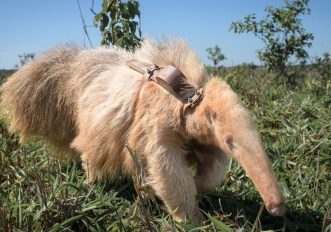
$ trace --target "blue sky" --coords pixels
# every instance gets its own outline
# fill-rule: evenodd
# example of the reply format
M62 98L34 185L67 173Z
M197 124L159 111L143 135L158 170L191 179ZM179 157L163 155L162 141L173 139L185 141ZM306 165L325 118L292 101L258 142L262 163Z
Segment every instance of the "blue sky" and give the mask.
M228 59L223 64L228 65L238 64L244 62L253 62L259 64L255 50L264 46L254 35L236 34L228 31L232 21L238 20L250 13L256 13L258 17L264 15L264 9L266 5L281 6L282 0L234 0L230 1L222 0L206 0L202 1L194 0L139 0L142 17L142 34L159 40L163 36L175 36L184 38L199 55L204 63L209 63L205 49L218 44ZM7 68L12 68L19 63L18 54L32 52L39 53L60 44L72 42L82 45L86 42L76 0L58 0L54 1L36 0L25 1L19 0L2 0L0 11L0 69ZM311 14L302 18L303 23L307 31L313 33L315 37L313 45L309 51L311 56L320 56L325 52L331 52L331 0L312 0L310 4ZM98 46L101 40L100 31L92 26L93 16L89 9L92 4L92 0L80 0L83 14L86 24L91 26L88 30L94 46ZM94 0L94 11L100 10L101 0Z

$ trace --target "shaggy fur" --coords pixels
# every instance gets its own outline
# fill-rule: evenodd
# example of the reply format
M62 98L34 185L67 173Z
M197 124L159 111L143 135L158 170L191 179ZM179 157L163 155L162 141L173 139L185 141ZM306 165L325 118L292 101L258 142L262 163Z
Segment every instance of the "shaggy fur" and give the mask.
M228 167L228 156L234 157L249 174L261 195L270 213L281 216L284 212L284 201L277 182L261 143L260 137L250 116L237 97L226 83L217 79L208 80L202 64L194 53L180 40L173 40L167 43L157 44L145 39L140 49L133 53L116 48L101 48L90 50L82 50L72 45L55 48L25 66L14 74L3 86L2 104L7 108L12 119L11 124L11 131L19 131L22 141L31 136L43 137L62 154L80 158L83 162L89 182L105 178L114 181L120 175L133 175L135 168L133 161L124 145L126 144L135 149L148 174L148 182L165 204L176 220L189 219L199 223L203 218L198 209L196 199L197 193L211 191L220 185ZM192 86L204 88L204 97L198 106L183 113L183 104L167 91L154 82L145 82L141 75L127 66L127 61L136 59L161 66L172 65L181 70ZM193 176L189 169L191 165L197 165L197 174Z

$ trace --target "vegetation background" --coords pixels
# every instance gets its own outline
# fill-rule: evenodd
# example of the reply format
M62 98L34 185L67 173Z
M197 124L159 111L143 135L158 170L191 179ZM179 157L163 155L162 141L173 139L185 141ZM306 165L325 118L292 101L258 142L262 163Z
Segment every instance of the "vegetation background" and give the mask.
M214 65L205 67L210 74L226 80L239 95L252 113L262 135L262 139L286 198L287 212L283 218L272 217L265 210L262 202L252 182L239 165L233 162L224 184L212 193L199 196L200 207L208 219L205 225L197 227L188 223L176 223L163 209L162 202L156 198L134 177L133 180L123 179L115 183L97 183L88 186L80 163L61 159L51 152L42 141L31 141L25 145L18 144L19 135L7 133L8 119L5 115L4 108L0 110L0 231L267 231L331 231L331 132L331 61L327 53L322 57L311 58L311 63L286 63L286 74L280 72L276 69L270 69L268 64L261 66L250 64L244 64L233 67L221 67L220 62L226 58L220 49L209 49L211 55L210 59L218 58ZM102 44L115 44L130 49L139 46L140 32L138 25L140 14L138 1L115 1L105 1L101 12L96 15L95 24L102 30ZM22 54L21 65L34 58L34 54ZM0 76L2 82L14 71L1 71ZM309 1L291 1L300 3Z

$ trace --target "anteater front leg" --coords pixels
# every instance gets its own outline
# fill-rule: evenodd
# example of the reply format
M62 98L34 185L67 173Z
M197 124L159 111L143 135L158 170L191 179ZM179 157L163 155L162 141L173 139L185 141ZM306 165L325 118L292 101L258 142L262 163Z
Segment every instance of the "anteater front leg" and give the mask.
M229 157L221 150L215 146L210 145L200 144L196 141L192 141L188 146L188 153L187 151L186 159L190 166L196 170L196 174L194 178L197 190L200 193L205 193L213 191L221 184L229 167Z
M161 145L151 154L147 158L148 163L149 183L159 197L162 199L175 220L180 221L187 219L199 224L203 221L203 217L200 212L197 205L197 192L194 180L184 156L179 150L172 147L166 147Z
M215 151L194 154L197 156L197 161L196 165L197 171L196 175L194 178L197 190L200 193L205 193L213 191L222 184L224 178L229 167L229 159L224 153L219 150Z

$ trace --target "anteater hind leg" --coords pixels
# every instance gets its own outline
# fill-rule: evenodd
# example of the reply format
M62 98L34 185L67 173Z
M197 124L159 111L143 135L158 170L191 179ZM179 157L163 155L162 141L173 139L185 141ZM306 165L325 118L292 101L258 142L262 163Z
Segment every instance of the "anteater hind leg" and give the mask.
M84 170L87 178L88 183L90 184L97 180L97 175L95 167L94 169L95 163L94 165L93 159L89 159L88 156L89 158L88 154L84 153L81 155L82 165Z
M88 146L87 148L88 141L87 137L80 134L75 138L71 144L71 148L72 148L79 153L80 153L80 158L82 162L82 165L86 175L88 183L91 183L97 180L97 169L98 171L97 164L97 160L95 156L95 154L91 154L91 152L88 152Z

